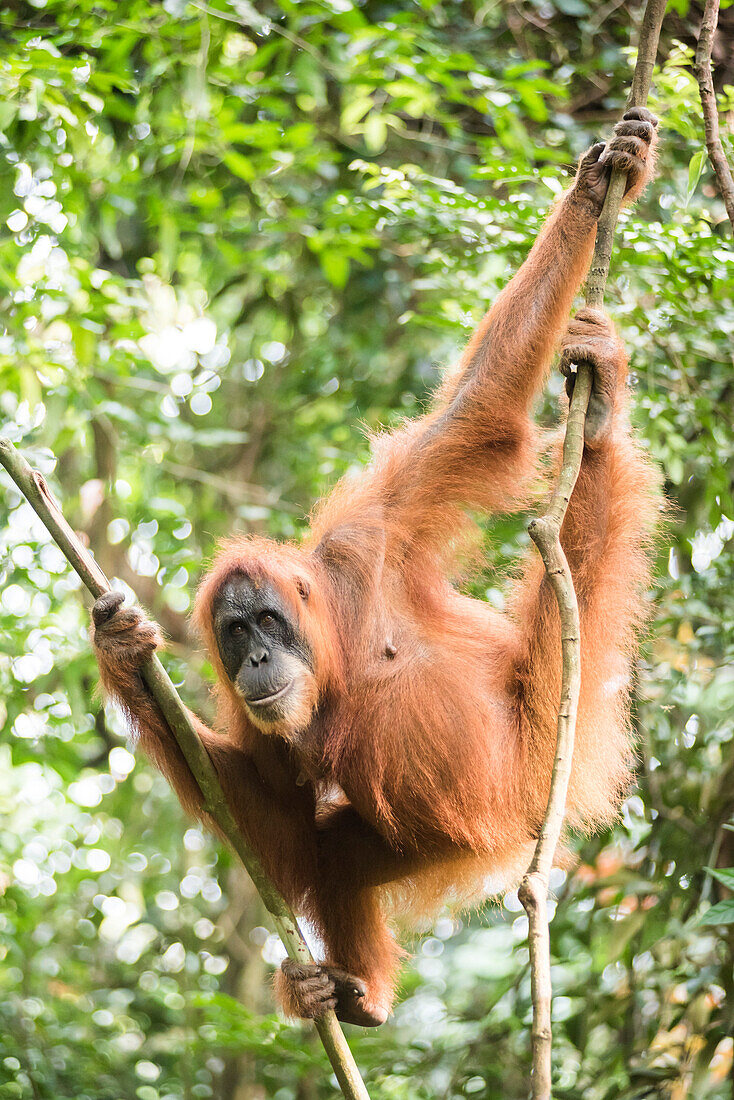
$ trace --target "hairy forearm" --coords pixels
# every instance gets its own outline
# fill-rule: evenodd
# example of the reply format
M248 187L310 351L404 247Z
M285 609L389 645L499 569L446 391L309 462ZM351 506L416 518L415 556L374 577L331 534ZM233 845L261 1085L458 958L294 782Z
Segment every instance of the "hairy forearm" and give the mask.
M639 588L647 583L650 542L657 522L659 501L657 476L653 466L636 443L618 409L619 420L603 441L593 447L586 445L580 471L559 536L571 571L583 629L592 621L601 636L624 636L638 615ZM551 645L554 661L559 657L557 604L548 576L536 554L528 557L524 585L517 585L512 602L512 613L520 625L523 639L520 666L530 653ZM598 654L584 653L584 660L597 660Z
M96 653L101 683L106 697L113 700L122 710L135 741L172 785L187 812L194 816L201 816L203 804L202 795L179 746L156 702L145 686L139 671L120 660L97 649ZM200 738L205 742L215 735L190 711L190 716Z
M594 572L603 553L607 537L614 444L610 442L596 449L585 447L582 463L560 534L561 544L568 561L580 597L583 596L583 588L587 575Z
M517 276L510 282L480 326L464 357L464 388L496 401L513 400L526 411L551 357L555 340L560 334L575 295L588 268L593 252L596 226L606 194L609 171L615 167L627 173L626 203L639 196L653 170L656 119L644 109L632 109L615 128L615 135L610 144L597 143L580 159L576 179L548 221Z
M517 411L525 412L542 382L557 339L566 321L575 295L587 270L592 255L598 212L595 205L573 187L564 197L545 225L521 269L502 292L473 337L462 359L465 369L462 387L468 397L474 388L481 389L483 399L510 400Z
M244 836L260 855L267 872L277 885L282 886L284 852L299 847L298 868L305 879L315 865L315 825L313 804L309 793L295 784L281 797L263 780L250 754L224 736L208 728L192 711L189 716L215 768L227 801ZM98 651L97 656L102 684L106 695L121 707L141 749L173 787L185 811L213 828L204 811L202 794L177 742L157 705L147 690L138 671L116 661L108 660Z
M615 398L610 423L602 439L592 446L586 444L579 474L561 532L561 543L568 560L580 602L584 602L598 586L611 568L624 572L626 557L631 562L637 559L650 534L649 506L653 503L655 480L653 470L633 436L627 422L626 398L621 388Z

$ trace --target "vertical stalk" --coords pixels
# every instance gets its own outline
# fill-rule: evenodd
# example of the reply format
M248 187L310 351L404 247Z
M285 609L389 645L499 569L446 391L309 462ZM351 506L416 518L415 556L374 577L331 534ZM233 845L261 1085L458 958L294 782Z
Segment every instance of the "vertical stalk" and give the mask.
M734 231L734 179L721 142L716 96L713 80L711 59L715 34L718 22L719 10L719 0L706 0L694 62L694 72L698 84L704 122L705 138L708 155L716 176L730 223Z
M550 937L547 909L550 871L564 821L568 785L571 773L582 666L579 610L571 573L560 540L560 531L581 466L584 443L584 423L593 381L589 363L579 363L566 429L561 468L557 484L544 515L531 521L528 530L542 557L548 578L558 601L561 629L562 681L558 715L556 750L546 813L533 858L520 886L519 897L527 913L533 1011L531 1088L533 1100L550 1100L552 1092L551 1073L552 1034L551 1023L552 997ZM602 307L617 220L626 184L626 173L615 170L612 174L598 225L594 253L585 292L587 306ZM640 30L637 60L627 106L644 106L648 98L666 0L648 0Z

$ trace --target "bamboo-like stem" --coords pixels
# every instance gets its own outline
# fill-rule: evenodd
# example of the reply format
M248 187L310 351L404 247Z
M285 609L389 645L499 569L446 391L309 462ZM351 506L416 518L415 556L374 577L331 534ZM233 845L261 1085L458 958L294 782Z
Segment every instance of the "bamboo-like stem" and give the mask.
M551 1064L552 1042L551 1018L552 998L550 935L547 908L550 872L563 825L572 761L581 677L581 650L579 610L571 572L560 541L560 531L581 466L584 444L584 426L593 377L588 363L579 363L567 420L560 474L545 514L529 523L529 533L540 553L558 603L561 629L562 669L561 694L558 713L556 750L546 813L533 858L520 886L519 897L527 913L533 1011L531 1092L533 1100L550 1100L552 1091ZM611 256L614 232L626 183L626 172L613 171L598 225L594 253L585 292L587 306L602 307ZM644 106L648 97L666 0L648 0L639 36L638 56L627 106Z
M694 72L699 88L704 124L706 146L710 162L714 170L730 223L734 231L734 179L721 142L716 95L713 82L712 67L712 51L719 13L719 0L706 0L694 62Z
M265 872L259 859L240 832L227 802L215 769L173 684L155 653L141 670L144 681L167 721L202 793L204 808L238 856L255 884L289 956L301 962L313 961L291 908L277 891ZM95 599L111 589L110 583L102 570L67 522L41 474L30 466L9 440L0 437L0 462L34 510ZM331 1010L326 1016L314 1022L343 1094L349 1100L369 1100L369 1096L335 1013Z

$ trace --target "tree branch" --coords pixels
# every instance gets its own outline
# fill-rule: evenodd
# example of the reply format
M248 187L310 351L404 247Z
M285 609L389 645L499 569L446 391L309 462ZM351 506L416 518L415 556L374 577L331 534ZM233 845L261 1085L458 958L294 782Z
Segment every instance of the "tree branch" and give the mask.
M533 1007L532 1042L532 1100L550 1100L552 1039L551 1022L552 991L549 924L547 910L550 871L564 821L568 786L571 771L581 676L580 616L572 577L560 540L560 531L580 469L583 454L585 417L592 386L592 375L589 363L579 363L567 421L559 479L544 515L530 522L529 533L540 553L558 603L561 628L562 668L561 695L558 714L556 750L546 813L534 855L518 892L528 917L528 933L531 967L531 992ZM602 307L610 262L614 232L626 183L626 172L613 171L598 226L594 253L585 292L587 306ZM648 97L666 0L648 0L639 36L638 56L627 106L644 106Z
M719 12L719 0L706 0L694 62L694 72L699 88L704 124L706 146L710 162L714 170L730 223L734 231L734 179L721 142L717 105L712 73L712 53Z
M154 654L141 669L144 681L165 717L202 792L205 809L245 866L269 912L289 956L297 961L312 962L312 957L298 927L294 913L267 877L257 856L241 835L225 798L215 769L187 714L186 709L158 657ZM97 598L111 588L107 577L68 524L41 474L33 470L9 440L0 437L0 462L30 504L93 596ZM322 1019L314 1022L344 1096L349 1100L369 1100L368 1094L335 1013L331 1011Z

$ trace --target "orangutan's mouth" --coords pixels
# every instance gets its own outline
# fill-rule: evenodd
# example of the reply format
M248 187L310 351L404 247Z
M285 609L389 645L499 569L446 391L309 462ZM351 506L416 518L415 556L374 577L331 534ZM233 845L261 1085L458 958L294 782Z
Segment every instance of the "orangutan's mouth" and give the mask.
M266 707L282 698L291 688L294 680L290 680L285 686L266 696L255 698L246 698L247 705L254 708L261 707Z

